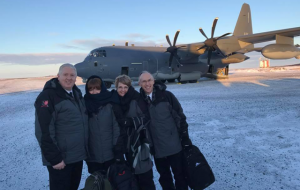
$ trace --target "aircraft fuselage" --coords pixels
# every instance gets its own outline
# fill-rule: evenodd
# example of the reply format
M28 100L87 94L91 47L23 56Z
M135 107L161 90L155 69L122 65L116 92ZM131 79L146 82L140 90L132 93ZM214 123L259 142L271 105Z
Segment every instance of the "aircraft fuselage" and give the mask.
M191 52L189 46L178 50L178 54L181 58L182 63L188 62L190 64L183 64L181 67L174 58L171 69L169 67L168 62L170 54L166 52L167 47L145 47L123 46L108 46L95 49L87 56L83 62L76 64L77 71L79 76L86 79L92 75L98 75L102 77L104 81L113 82L116 77L121 74L128 74L134 81L138 78L141 72L145 70L153 74L156 79L177 79L181 73L189 72L193 71L201 73L206 73L208 69L207 63L199 63L198 60L199 53L195 52Z

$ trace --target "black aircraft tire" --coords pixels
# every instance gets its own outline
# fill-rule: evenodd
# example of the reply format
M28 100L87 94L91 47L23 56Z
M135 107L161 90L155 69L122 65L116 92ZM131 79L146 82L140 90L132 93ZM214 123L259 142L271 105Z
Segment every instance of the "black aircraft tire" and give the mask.
M169 83L171 83L175 82L175 79L171 79L167 80Z
M189 83L197 83L197 80L190 80Z
M104 82L107 89L109 89L110 88L112 83L110 82Z
M165 83L167 81L165 80L159 80L163 83Z

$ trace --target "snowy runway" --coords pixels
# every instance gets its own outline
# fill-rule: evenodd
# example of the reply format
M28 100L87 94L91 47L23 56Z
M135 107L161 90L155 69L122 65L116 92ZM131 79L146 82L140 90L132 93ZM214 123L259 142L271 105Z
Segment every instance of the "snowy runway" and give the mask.
M216 182L207 189L213 190L250 189L261 190L270 189L274 190L281 189L300 189L300 70L287 70L275 72L256 72L236 71L227 79L219 81L215 80L200 80L199 83L182 85L170 84L167 89L174 93L178 98L188 119L190 135L193 143L200 148L210 164L215 174ZM0 95L0 185L0 189L32 189L48 189L48 172L41 162L40 150L34 135L34 108L33 104L40 90ZM81 188L88 174L85 166L83 174ZM155 181L157 185L157 189L161 189L158 182L158 175L155 170ZM82 91L84 86L80 86Z

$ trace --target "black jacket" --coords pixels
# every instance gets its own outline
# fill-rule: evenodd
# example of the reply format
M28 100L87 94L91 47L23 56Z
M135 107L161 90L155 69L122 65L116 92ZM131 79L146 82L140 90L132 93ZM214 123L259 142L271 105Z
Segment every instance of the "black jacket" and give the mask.
M146 102L144 102L139 92L138 92L131 86L130 86L127 93L123 96L124 97L119 96L120 102L119 104L114 104L113 107L114 112L116 116L118 122L121 127L126 131L128 128L133 126L133 122L132 117L143 117L146 123L149 119L148 111ZM141 112L138 114L137 112L135 116L132 116L135 114L131 114L128 117L128 113L131 107L132 101L135 101L138 108Z
M74 97L70 96L61 86L57 78L53 78L46 83L44 88L35 101L35 134L41 148L43 161L43 165L55 165L59 163L63 160L67 164L78 162L87 158L88 150L87 146L88 142L88 119L84 102L81 92L75 84L72 90Z
M147 115L147 104L143 100L140 95L133 87L129 87L128 92L122 97L120 97L120 104L116 104L113 106L116 117L119 123L122 127L124 135L124 148L128 154L127 155L127 160L134 168L134 174L142 174L152 169L153 163L152 164L149 148L148 149L144 147L139 150L144 153L143 156L144 156L143 160L142 158L136 159L136 164L133 164L135 157L131 156L133 155L132 147L132 143L134 140L133 135L138 127L139 128L142 123L146 124L148 122L149 118ZM147 131L139 132L139 138L141 141L146 140L150 140ZM134 126L133 120L136 122ZM148 126L150 125L146 125L146 131Z

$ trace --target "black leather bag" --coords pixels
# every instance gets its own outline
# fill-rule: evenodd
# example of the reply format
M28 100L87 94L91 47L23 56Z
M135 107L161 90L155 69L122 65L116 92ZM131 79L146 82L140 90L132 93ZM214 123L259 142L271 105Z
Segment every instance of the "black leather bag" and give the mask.
M194 190L201 190L206 188L213 183L214 183L215 179L214 175L211 168L203 155L200 151L198 147L192 145L183 149L184 159L184 163L185 176L187 180L189 187Z

